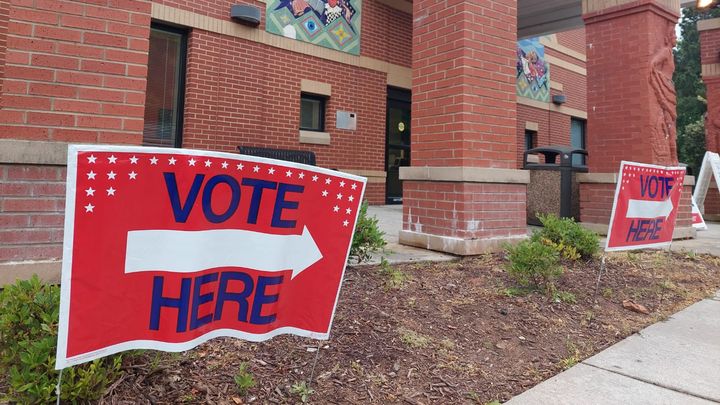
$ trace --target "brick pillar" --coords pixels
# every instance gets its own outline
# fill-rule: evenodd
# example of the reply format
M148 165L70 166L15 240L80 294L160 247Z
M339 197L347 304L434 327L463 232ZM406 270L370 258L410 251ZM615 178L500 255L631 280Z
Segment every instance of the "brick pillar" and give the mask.
M700 38L702 73L702 79L706 86L707 112L705 122L706 150L720 153L720 18L698 21L698 29ZM703 206L705 220L720 221L720 194L716 185L713 180L706 196Z
M516 240L526 236L525 211L527 172L516 170L516 108L515 69L517 26L517 2L509 0L473 0L454 2L435 0L414 0L413 5L412 161L410 167L401 169L401 177L404 181L403 212L403 229L399 234L401 243L463 255L474 254L497 247L505 240Z
M146 0L88 1L35 1L11 0L0 2L0 78L2 82L0 93L0 286L35 273L48 280L58 281L62 253L65 174L67 143L124 143L139 144L142 140L150 24L151 2Z
M578 176L581 183L581 220L597 232L606 233L613 202L616 175L622 160L665 165L677 165L676 134L676 96L672 80L674 65L672 49L676 41L674 27L679 17L679 0L641 0L635 1L583 0L583 17L586 25L588 110L587 135L588 164L590 173ZM690 236L695 235L690 225L689 210L679 212L676 236ZM690 186L684 192L690 194Z
M2 87L4 75L4 70L6 55L7 33L8 24L9 16L9 8L10 10L9 2L3 0L0 4L0 103L2 99Z
M151 5L149 1L85 2L43 2L11 1L10 5L4 82L0 115L0 138L61 141L139 144L142 139Z

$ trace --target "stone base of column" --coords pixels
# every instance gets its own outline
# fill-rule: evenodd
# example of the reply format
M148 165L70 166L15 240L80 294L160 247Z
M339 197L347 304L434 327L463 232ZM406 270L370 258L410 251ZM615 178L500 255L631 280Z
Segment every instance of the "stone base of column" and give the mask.
M529 178L528 171L466 167L410 167L401 169L400 176L403 181L403 229L399 234L399 242L403 244L460 255L473 255L500 249L505 242L517 242L527 237L526 212L526 189Z
M582 173L577 176L580 187L580 219L583 226L601 235L607 235L616 187L617 173ZM697 231L692 226L691 203L692 187L695 181L694 176L685 176L685 182L680 202L680 210L677 216L673 239L685 239L697 237Z
M400 244L448 253L461 256L479 255L486 252L499 251L508 243L514 244L519 242L526 238L527 234L514 237L487 239L465 239L434 235L404 230L399 231L399 240Z

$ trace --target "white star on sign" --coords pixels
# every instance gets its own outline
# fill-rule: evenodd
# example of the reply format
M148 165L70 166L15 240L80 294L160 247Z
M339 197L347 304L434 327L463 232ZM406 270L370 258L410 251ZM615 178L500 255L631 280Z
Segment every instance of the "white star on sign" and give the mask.
M302 172L298 174L299 179L304 179L305 174Z
M340 184L340 187L344 187L345 186L345 182L343 181L342 181L338 184Z
M117 159L114 155L110 155L112 156L108 157L108 160L110 164L115 164Z
M223 169L227 169L228 168L228 164L225 160L221 165Z
M348 199L348 201L352 202L354 201L354 197L353 196L349 196Z
M339 212L339 208L340 210L339 205L338 207L337 205L333 207L333 211L335 212Z
M131 164L137 164L138 158L135 156L131 157L130 160Z
M345 220L344 222L343 220L343 226L347 227L349 225L349 221Z
M96 157L93 155L92 155L88 157L88 163L96 163Z
M273 173L274 175L275 169L271 167L271 168L268 169L268 173L272 175Z
M292 171L290 170L289 169L286 173L286 177L291 177L292 175Z
M212 163L209 159L204 162L205 163L205 167L211 167Z
M341 193L339 193L336 195L338 200L341 200L343 196Z
M90 187L91 188L89 188L85 190L86 192L86 196L94 196L95 189L94 191L94 189Z
M154 155L150 160L151 164L153 165L157 165L158 160Z
M327 189L326 191L325 189L322 193L323 198L324 197L327 197L328 193Z
M325 183L325 184L329 184L327 185L331 184L332 180L330 178L326 178Z
M195 166L196 160L193 158L192 158L188 161L189 165L190 166Z
M113 188L111 187L106 190L108 196L113 196L115 195L115 191L117 191Z
M350 213L351 215L352 210L349 208L348 207L345 211L347 212L345 213L349 215Z
M173 157L172 157L168 160L170 166L171 165L175 165L176 161L177 160Z
M257 171L258 173L260 169L259 166L257 166L257 165L253 167L253 171L257 173Z
M133 171L129 173L129 179L133 180L136 179L137 173Z
M86 210L86 212L93 212L94 207L93 205L89 203L88 205L84 206L84 207Z
M116 173L114 171L110 171L112 172L107 173L108 179L114 180L116 176Z
M313 183L314 182L317 182L318 178L317 174L316 176L315 174L312 178Z
M355 190L357 188L357 184L355 183L354 182L351 186L352 190Z
M97 174L92 171L90 171L87 175L88 179L92 179L94 180L96 175Z
M238 170L242 170L244 167L245 166L241 163L240 163L236 165L237 169Z

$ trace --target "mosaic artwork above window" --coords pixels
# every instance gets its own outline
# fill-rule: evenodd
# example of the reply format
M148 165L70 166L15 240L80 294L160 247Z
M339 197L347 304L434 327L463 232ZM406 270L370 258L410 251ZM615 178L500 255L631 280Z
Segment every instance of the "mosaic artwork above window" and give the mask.
M359 56L360 48L361 11L362 4L361 0L269 0L267 4L266 17L266 30L271 33L345 52Z
M550 81L549 64L545 61L544 48L537 37L518 41L517 50L517 78L516 83L517 95L528 98L540 101L549 102L550 96Z

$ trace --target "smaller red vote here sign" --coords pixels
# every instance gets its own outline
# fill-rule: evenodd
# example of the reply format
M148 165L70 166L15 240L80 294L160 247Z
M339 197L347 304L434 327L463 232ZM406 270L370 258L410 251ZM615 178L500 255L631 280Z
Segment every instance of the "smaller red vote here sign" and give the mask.
M129 349L186 350L217 336L229 336L260 342L284 333L320 339L328 338L365 184L365 178L326 169L283 161L232 154L181 149L72 145L68 154L67 191L59 331L56 368L59 369Z
M606 251L626 250L667 246L671 243L685 176L685 167L669 167L622 161L621 165L608 232Z

